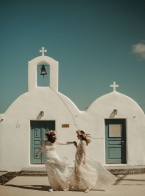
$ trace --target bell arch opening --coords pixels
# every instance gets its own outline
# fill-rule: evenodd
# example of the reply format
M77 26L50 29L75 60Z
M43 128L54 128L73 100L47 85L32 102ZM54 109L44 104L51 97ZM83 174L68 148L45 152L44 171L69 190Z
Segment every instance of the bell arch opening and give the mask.
M37 86L40 87L46 87L50 86L50 66L47 64L41 64L37 66Z

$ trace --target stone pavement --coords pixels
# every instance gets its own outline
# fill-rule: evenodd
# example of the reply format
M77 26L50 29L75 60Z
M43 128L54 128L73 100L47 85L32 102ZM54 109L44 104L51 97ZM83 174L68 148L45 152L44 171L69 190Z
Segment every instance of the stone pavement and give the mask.
M73 195L80 196L86 194L89 196L145 196L145 173L141 174L135 174L121 175L117 175L118 179L115 185L111 185L106 191L96 190L98 191L90 191L89 193L85 193L80 191L70 191L66 192L60 191L48 192L48 188L49 186L47 176L17 176L5 184L4 185L0 185L0 195L3 196L42 196L40 195L46 196L50 195L55 196L75 196Z

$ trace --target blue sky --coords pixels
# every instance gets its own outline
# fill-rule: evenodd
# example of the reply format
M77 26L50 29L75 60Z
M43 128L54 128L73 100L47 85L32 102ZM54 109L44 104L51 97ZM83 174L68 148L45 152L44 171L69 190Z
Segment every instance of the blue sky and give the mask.
M84 110L96 99L105 94L112 92L110 86L115 80L119 87L117 91L126 95L134 99L141 107L145 112L145 1L141 0L40 0L0 0L0 91L0 113L4 113L13 101L22 94L28 91L28 61L40 55L39 50L44 46L47 50L47 55L59 61L59 91L67 96L77 105L80 110Z

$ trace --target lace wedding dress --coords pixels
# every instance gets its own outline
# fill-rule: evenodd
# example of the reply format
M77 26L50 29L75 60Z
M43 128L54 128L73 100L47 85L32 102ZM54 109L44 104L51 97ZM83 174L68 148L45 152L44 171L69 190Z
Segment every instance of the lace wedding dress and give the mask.
M108 185L114 184L116 180L116 177L112 174L98 162L94 160L93 161L86 159L86 163L83 163L83 160L86 153L86 142L82 140L78 145L75 157L74 176L74 181L72 184L74 183L73 187L75 190L79 190L86 189L84 190L97 189L106 189Z

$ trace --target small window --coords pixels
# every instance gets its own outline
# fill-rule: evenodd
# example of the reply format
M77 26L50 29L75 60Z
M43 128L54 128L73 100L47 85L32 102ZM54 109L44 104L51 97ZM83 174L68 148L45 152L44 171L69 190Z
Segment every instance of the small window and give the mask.
M119 124L109 124L109 137L122 137L122 132L121 125Z

